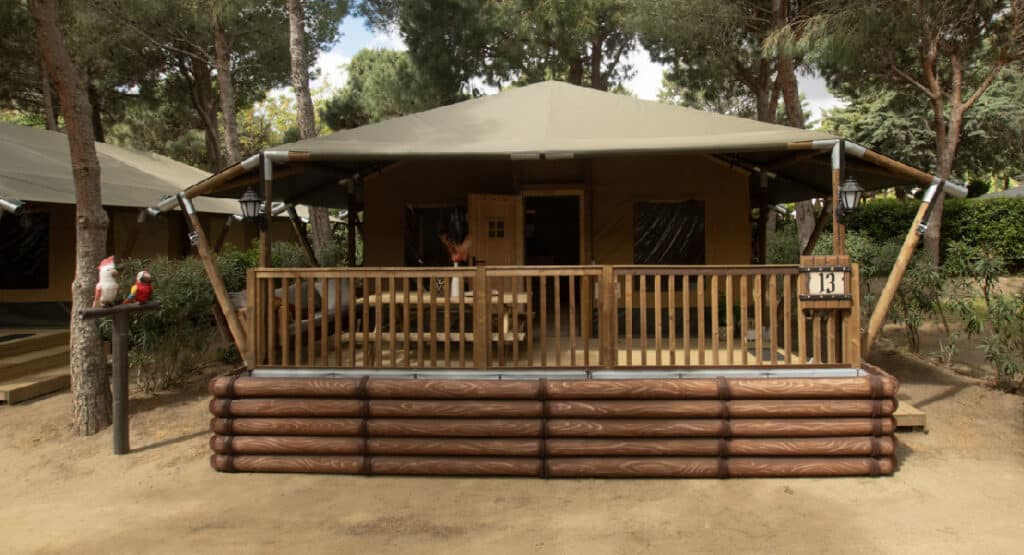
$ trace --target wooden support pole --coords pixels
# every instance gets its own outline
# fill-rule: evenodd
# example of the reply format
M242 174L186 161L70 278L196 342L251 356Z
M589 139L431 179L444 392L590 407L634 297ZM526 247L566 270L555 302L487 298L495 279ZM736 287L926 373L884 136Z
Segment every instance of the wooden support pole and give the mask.
M230 229L234 222L235 218L233 215L229 215L225 221L224 225L213 246L213 252L219 253L222 248Z
M263 215L264 219L261 225L259 233L259 255L258 266L264 268L272 267L272 241L271 234L272 212L272 163L262 152L259 156L259 166L258 171L261 178L262 193L264 198L264 211Z
M760 194L758 208L758 216L757 225L758 229L757 240L757 264L766 264L767 236L767 213L769 209L768 196L768 174L762 171L759 175L759 190Z
M612 266L606 265L601 267L601 273L599 287L599 310L600 366L604 368L612 368L616 366L616 339L614 329L614 320L618 316L614 305L615 301L615 279Z
M833 255L845 255L845 227L840 220L840 188L844 178L845 166L845 141L841 139L833 146L832 153L832 198L833 242Z
M815 225L807 244L804 247L801 253L801 256L810 256L813 252L824 230L825 224L830 211L827 201L823 201L822 207L816 218Z
M83 319L94 319L102 317L112 317L113 323L112 345L113 355L112 384L113 404L113 451L115 456L130 453L129 426L128 351L129 315L136 312L160 309L160 302L149 302L118 305L106 308L90 308L81 310L80 314Z
M930 204L941 185L941 180L936 178L926 191L896 260L872 313L865 336L861 342L862 355L866 357L885 322L888 311L894 298L895 293L910 262L921 235L924 233L924 223L930 211Z
M350 180L348 184L348 189L346 199L347 210L346 227L347 231L346 235L347 249L347 265L350 267L356 267L356 219L357 211L355 205L355 180Z
M319 267L320 265L311 245L303 223L296 212L294 205L288 205L287 210L288 216L294 232L298 241L303 249L308 261L312 267Z
M226 319L238 351L244 356L248 354L247 341L245 329L239 319L221 275L212 256L211 250L204 230L201 225L190 199L179 193L178 197L182 211L186 216L186 220L190 225L191 229L190 238L197 250L218 303Z

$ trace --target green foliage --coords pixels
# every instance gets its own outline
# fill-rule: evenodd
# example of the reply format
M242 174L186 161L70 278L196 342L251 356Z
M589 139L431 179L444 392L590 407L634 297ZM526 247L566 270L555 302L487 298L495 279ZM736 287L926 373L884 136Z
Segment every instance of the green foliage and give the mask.
M628 76L631 70L623 59L636 43L632 22L638 11L636 3L625 0L515 0L499 2L482 2L475 0L361 0L358 10L375 28L399 31L406 43L413 62L439 89L453 95L463 91L474 95L474 81L479 80L494 86L509 82L530 83L548 79L564 80L602 90L612 90Z
M920 351L920 328L924 321L938 313L943 292L944 277L940 269L924 256L914 256L896 292L891 309L890 316L895 322L903 324L910 349L915 353Z
M344 88L326 102L319 112L322 120L333 130L345 129L425 110L449 103L460 98L446 93L434 86L433 82L414 66L408 53L388 50L363 49L356 54L348 66L348 80Z
M946 198L942 238L945 253L944 260L950 260L949 245L960 241L969 246L982 247L991 251L1003 259L1007 270L1013 272L1024 270L1024 243L1020 239L1024 234L1024 199L1013 198L960 199ZM919 204L916 200L875 199L862 205L857 211L847 217L847 227L849 231L865 235L875 241L882 242L892 239L903 239L910 228Z
M1019 390L1021 386L1021 378L1024 374L1024 291L1013 295L998 295L992 299L988 316L992 334L982 340L980 347L984 353L986 358L997 370L997 384L1007 389Z

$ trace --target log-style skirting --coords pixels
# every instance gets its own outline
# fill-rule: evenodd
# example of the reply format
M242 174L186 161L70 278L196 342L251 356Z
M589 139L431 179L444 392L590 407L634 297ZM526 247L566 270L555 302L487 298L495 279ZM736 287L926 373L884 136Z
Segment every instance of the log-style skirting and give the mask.
M863 377L733 378L691 379L682 378L561 380L532 378L492 380L382 378L257 378L244 374L216 377L210 383L212 467L223 472L298 472L352 474L467 475L559 477L671 477L872 476L893 474L895 467L895 421L897 380L867 364Z

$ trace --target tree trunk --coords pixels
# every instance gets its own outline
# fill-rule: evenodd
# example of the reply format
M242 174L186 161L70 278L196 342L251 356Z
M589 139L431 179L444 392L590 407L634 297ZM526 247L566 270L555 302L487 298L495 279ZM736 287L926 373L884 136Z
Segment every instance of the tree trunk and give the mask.
M783 99L788 125L801 129L805 127L804 117L800 100L794 61L784 47L780 47L777 56L778 83ZM814 231L815 223L815 212L811 200L796 202L796 218L798 241L802 249L808 244ZM772 6L774 26L780 28L788 23L788 3L782 0L773 0Z
M87 94L87 99L91 109L91 122L94 141L104 143L105 141L105 135L101 118L101 105L98 91L93 84L89 81L86 88Z
M221 157L219 132L217 127L216 102L213 93L211 82L210 68L208 64L194 58L188 57L179 60L179 68L182 75L189 79L190 99L199 117L200 123L204 131L207 156L207 167L212 172L218 172L223 166Z
M314 109L309 88L309 76L305 48L305 19L301 0L288 0L291 66L291 82L296 94L298 125L301 139L308 139L317 136ZM313 247L321 260L323 250L327 247L332 239L332 231L327 207L308 206Z
M234 90L230 59L230 49L227 37L218 17L218 5L214 2L213 9L213 22L215 38L215 61L222 115L224 123L225 141L228 165L241 161L241 148L237 128Z
M46 130L58 131L58 128L49 74L47 70L46 64L40 59L40 80Z
M78 311L91 305L97 278L96 267L105 254L108 219L102 207L100 184L100 168L94 144L91 109L85 88L65 48L58 24L57 0L33 0L29 6L34 21L38 45L48 74L53 78L65 118L76 194L76 268L72 288L72 303L70 339L70 364L73 411L73 431L79 435L91 435L110 425L112 416L112 401L106 362L97 323L83 321Z

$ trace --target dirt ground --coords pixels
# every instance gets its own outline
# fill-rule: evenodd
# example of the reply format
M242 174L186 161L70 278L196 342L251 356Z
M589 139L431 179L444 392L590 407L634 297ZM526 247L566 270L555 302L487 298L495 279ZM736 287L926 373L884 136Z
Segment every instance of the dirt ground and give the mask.
M84 440L69 434L70 399L66 392L14 407L0 406L0 478L4 486L0 515L0 551L15 553L185 553L215 552L374 553L379 552L462 553L559 553L764 552L1021 553L1024 538L1024 398L993 391L975 379L934 367L924 359L885 349L884 343L872 360L902 380L902 395L927 412L930 432L900 434L900 467L894 477L835 479L632 480L449 479L438 478L217 474L209 468L207 399L202 379L178 393L132 401L132 455L113 457L110 430Z

